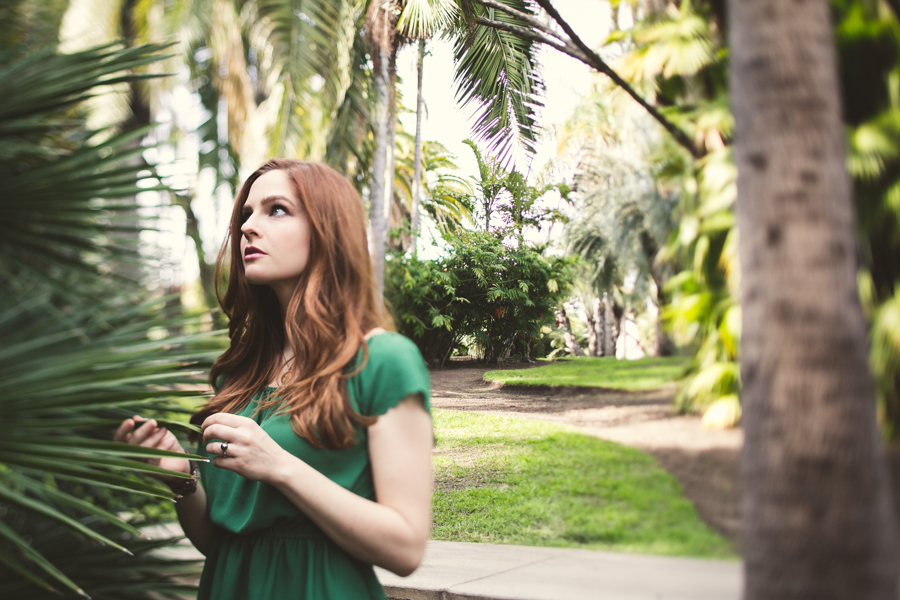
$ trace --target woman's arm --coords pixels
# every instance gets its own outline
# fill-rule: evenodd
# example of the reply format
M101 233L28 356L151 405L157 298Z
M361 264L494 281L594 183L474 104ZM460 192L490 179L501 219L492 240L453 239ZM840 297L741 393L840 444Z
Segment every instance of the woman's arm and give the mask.
M417 394L403 400L368 428L369 446L377 503L365 499L337 484L279 446L251 419L222 413L209 417L203 424L205 440L220 439L229 441L226 459L219 456L213 459L214 466L234 471L249 479L263 481L274 486L307 515L340 547L362 561L382 567L403 576L412 573L420 564L430 532L432 474L431 465L432 431L430 418ZM221 454L220 443L208 444L209 453Z
M197 491L176 500L176 512L183 530L194 545L202 554L207 555L215 532L215 527L209 518L205 491L198 484ZM158 427L155 420L146 420L137 416L132 419L125 419L113 435L115 441L124 442L147 447L179 452L185 452L175 436L164 427ZM169 470L190 473L189 460L167 457L159 459L148 459L147 462ZM175 483L183 480L150 474L166 483ZM138 423L142 424L135 429Z

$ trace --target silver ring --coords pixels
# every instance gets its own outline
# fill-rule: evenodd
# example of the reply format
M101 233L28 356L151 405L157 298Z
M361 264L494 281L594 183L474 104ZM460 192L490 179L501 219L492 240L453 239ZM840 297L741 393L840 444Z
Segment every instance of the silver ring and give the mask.
M228 442L226 441L221 443L222 456L223 458L227 457Z

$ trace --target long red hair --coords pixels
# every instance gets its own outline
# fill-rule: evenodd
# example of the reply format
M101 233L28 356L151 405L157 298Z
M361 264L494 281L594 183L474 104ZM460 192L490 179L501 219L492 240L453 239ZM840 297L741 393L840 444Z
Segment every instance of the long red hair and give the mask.
M293 431L317 447L346 448L356 443L354 425L369 426L376 419L358 414L349 403L345 381L363 367L369 355L363 333L385 324L375 298L373 272L368 250L364 211L360 197L348 180L326 165L295 160L273 159L248 176L235 200L229 231L216 264L216 282L223 268L230 270L224 298L217 290L218 301L230 319L230 346L213 364L209 379L216 395L191 419L196 423L217 412L238 412L278 373L286 341L295 352L285 383L270 398L260 403L258 411L278 405L280 412L289 413ZM246 279L240 247L242 210L254 182L264 173L279 169L288 176L294 193L310 222L310 257L288 304L284 320L275 292L268 286L250 284ZM364 360L350 373L351 364L362 347Z

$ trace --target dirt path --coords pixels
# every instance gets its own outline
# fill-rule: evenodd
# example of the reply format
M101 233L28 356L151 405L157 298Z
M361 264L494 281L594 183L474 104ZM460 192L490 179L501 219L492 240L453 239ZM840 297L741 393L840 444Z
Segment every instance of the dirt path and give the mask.
M739 456L744 437L741 430L707 431L702 428L699 417L675 415L671 409L674 389L649 392L625 392L605 389L529 388L502 388L482 381L483 373L497 368L465 363L431 371L434 408L479 412L549 421L572 425L591 435L641 449L655 456L662 467L679 480L688 499L692 501L702 519L738 547L740 530L739 509ZM525 368L530 364L507 364L504 368Z

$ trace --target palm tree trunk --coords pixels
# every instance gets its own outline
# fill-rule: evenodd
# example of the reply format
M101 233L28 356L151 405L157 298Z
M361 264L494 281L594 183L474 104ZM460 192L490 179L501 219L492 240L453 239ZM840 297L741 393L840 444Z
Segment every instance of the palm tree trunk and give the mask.
M601 298L595 297L593 300L593 312L595 317L593 325L593 334L596 341L596 350L590 354L596 357L603 356L603 345L604 323L605 319L603 303Z
M387 52L383 49L379 51L380 58L378 67L375 71L376 108L375 113L376 135L375 153L372 168L372 180L370 188L370 224L372 232L372 256L376 287L376 297L380 300L383 294L384 286L385 228L385 180L387 157L388 133L388 86L389 82L387 60Z
M603 322L603 356L615 356L615 338L613 329L615 317L612 305L612 301L609 294L604 291L602 300L604 313Z
M394 196L393 192L395 173L396 126L397 122L396 103L397 94L396 85L396 56L392 51L389 55L388 70L389 80L388 91L388 134L387 157L387 171L385 175L385 239L389 241L388 236L392 226L391 217L394 201ZM399 222L395 226L403 225ZM397 213L402 214L403 210Z
M419 227L419 210L421 191L422 151L422 119L424 108L424 103L422 90L423 76L423 66L425 51L425 39L421 38L418 44L417 71L417 94L416 125L414 155L414 169L412 189L412 211L411 234L412 254L415 258L417 251L417 242Z
M826 1L753 0L729 3L732 38L732 95L736 125L736 159L739 170L737 207L742 271L743 336L741 345L745 440L742 462L746 600L875 599L897 598L897 553L887 480L875 417L874 388L867 361L866 332L856 287L856 252L850 182L845 168L844 137L829 7Z
M600 348L599 337L597 333L598 325L601 318L600 314L594 310L592 310L592 306L586 302L584 306L584 313L587 326L588 342L588 346L587 355L593 357L600 356Z

